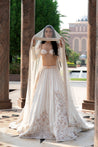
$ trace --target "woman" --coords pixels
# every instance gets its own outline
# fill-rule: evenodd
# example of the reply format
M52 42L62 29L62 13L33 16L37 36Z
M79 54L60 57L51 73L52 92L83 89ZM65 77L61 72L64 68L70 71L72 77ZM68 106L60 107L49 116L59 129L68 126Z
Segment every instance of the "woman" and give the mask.
M47 25L45 28L35 35L33 37L31 41L29 56L28 82L25 105L17 122L9 124L11 128L16 128L19 134L19 137L24 138L35 138L42 139L41 142L45 139L54 139L57 141L65 141L75 139L80 131L85 131L94 127L92 125L88 125L79 114L76 109L73 103L73 99L74 99L73 95L70 90L67 65L65 55L65 42L63 38L57 33L51 25Z

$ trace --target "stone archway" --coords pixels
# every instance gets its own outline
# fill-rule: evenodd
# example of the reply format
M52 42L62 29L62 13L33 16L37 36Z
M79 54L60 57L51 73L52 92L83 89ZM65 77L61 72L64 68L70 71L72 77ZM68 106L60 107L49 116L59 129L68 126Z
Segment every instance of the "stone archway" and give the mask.
M96 66L95 71L95 130L94 143L94 147L98 147L98 0L96 0L96 61L95 68Z
M84 100L84 104L83 102L82 107L84 109L94 110L95 100L95 63L96 47L96 0L88 0L88 43L87 58L87 100Z
M21 95L18 101L18 106L22 108L24 107L26 94L27 84L28 68L29 55L29 51L30 43L31 39L35 32L35 0L21 0L21 73L20 77L21 81Z

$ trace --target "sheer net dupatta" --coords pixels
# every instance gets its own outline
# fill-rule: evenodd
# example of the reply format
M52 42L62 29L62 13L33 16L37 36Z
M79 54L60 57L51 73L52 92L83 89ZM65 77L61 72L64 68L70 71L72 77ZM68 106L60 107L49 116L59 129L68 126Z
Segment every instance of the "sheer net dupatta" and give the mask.
M37 80L39 72L42 66L42 59L40 55L40 48L37 43L36 46L33 46L33 37L32 37L29 50L29 62L28 73L27 88L26 94L25 105L21 112L19 117L16 122L13 122L9 124L9 127L15 129L17 129L17 131L19 134L22 133L27 130L30 125L30 117L31 107L33 99L34 92L36 88Z
M53 38L45 38L43 34L44 34L44 29L41 30L41 31L36 34L31 38L30 48L29 49L29 59L28 76L27 87L26 96L25 105L21 112L19 117L17 121L18 122L14 122L10 123L9 127L15 129L17 129L18 132L21 133L27 130L27 129L30 125L31 120L30 117L31 108L34 94L38 80L39 75L40 77L40 72L42 68L42 57L40 55L40 49L41 51L40 45L41 41L59 41L60 37L58 33L55 36L55 29L54 31ZM35 37L36 41L35 47L33 44L33 37Z
M68 68L65 49L66 51L64 42L61 43L63 43L63 47L61 48L60 49L59 60L60 58L60 66L61 64L60 70L62 70L63 76L64 85L65 93L66 104L67 112L68 125L72 127L77 127L81 129L83 131L90 130L88 129L93 129L94 127L95 126L91 123L87 123L79 113L76 108L74 102L74 97L75 99L74 92L72 92L70 82L71 82L70 79Z

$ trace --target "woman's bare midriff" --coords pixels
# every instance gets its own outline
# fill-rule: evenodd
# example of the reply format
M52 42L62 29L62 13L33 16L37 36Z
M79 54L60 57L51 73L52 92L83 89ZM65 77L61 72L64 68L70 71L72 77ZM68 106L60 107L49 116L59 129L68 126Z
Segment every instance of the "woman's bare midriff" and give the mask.
M44 55L42 55L42 62L43 66L55 66L56 64L57 56L52 55L48 54Z

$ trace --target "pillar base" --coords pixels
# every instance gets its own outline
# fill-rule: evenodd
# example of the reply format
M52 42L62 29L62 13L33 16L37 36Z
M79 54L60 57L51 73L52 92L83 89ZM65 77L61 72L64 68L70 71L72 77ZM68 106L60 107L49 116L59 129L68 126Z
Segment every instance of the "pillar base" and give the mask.
M92 100L93 101L89 100L84 100L82 104L82 109L93 110L95 109L95 102Z
M17 102L19 107L22 108L24 107L25 103L25 99L23 98L19 98Z
M11 109L12 107L12 102L11 104L10 100L5 101L7 100L3 101L0 101L0 109Z

